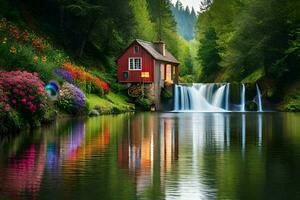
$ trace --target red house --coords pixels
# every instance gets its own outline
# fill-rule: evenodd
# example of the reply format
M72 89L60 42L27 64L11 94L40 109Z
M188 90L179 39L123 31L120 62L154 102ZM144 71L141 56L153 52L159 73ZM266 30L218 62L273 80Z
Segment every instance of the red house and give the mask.
M145 84L149 92L148 96L152 97L158 109L159 104L161 88L164 87L166 81L168 84L178 83L178 69L179 63L175 57L165 48L165 43L161 41L153 43L136 39L131 44L117 60L118 68L118 81L122 83L127 83L129 87L134 84Z

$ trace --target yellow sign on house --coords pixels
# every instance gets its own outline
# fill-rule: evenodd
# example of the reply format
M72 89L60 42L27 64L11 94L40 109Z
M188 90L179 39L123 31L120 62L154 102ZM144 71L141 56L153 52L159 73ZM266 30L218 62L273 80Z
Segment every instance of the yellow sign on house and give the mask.
M141 72L141 78L149 78L150 76L149 72Z

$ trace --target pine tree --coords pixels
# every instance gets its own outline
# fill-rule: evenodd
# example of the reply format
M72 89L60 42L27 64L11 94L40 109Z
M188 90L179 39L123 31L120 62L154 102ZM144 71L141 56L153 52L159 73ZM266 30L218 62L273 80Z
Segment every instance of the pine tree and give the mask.
M176 23L173 16L171 9L171 4L170 0L148 0L149 8L151 14L151 18L154 23L155 21L155 26L157 34L157 40L163 40L165 39L168 32L176 32Z
M219 68L219 63L221 59L219 54L219 50L217 44L217 35L214 28L210 27L205 31L203 39L200 41L200 45L201 45L198 51L198 56L201 61L202 67L201 79L207 81L214 81L215 74L217 73L220 67Z
M135 22L135 26L134 30L136 31L135 36L136 34L136 37L146 40L151 41L155 39L154 24L151 22L149 13L148 9L148 5L146 0L130 0L129 4L134 16Z

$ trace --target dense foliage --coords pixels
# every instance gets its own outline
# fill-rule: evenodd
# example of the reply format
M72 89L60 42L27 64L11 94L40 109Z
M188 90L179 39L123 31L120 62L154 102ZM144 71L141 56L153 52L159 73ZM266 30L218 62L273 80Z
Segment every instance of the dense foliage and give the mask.
M263 69L261 74L257 78L264 76L274 79L282 80L289 76L296 78L300 71L299 66L299 28L300 15L298 11L300 7L299 1L251 0L244 1L236 0L216 0L211 3L210 0L206 11L200 14L197 25L198 31L198 39L200 42L200 47L206 43L216 43L213 54L218 53L221 59L218 63L222 68L221 75L223 80L229 80L241 81L246 78L259 69ZM216 37L210 37L207 33L212 27L216 33ZM199 58L201 59L206 56L206 52L199 51ZM215 73L215 79L219 75Z
M5 18L1 18L0 23L0 57L4 58L6 59L0 59L0 68L4 70L24 70L32 72L38 72L40 77L43 81L47 81L54 78L52 71L58 66L62 64L67 57L63 52L56 50L43 38L38 36L32 32L27 31L21 28L15 24L9 21Z
M199 43L198 58L201 62L201 66L198 70L198 81L224 81L253 82L260 81L263 86L264 96L269 98L273 101L278 101L283 100L284 93L281 91L289 91L284 89L296 84L300 74L299 32L300 28L300 2L296 0L287 1L281 0L218 0L210 1L208 0L203 2L203 12L199 15L197 23L197 39ZM211 62L209 65L207 61L208 57ZM216 35L214 37L212 30L214 30ZM206 50L208 43L210 50ZM209 76L209 80L205 79Z

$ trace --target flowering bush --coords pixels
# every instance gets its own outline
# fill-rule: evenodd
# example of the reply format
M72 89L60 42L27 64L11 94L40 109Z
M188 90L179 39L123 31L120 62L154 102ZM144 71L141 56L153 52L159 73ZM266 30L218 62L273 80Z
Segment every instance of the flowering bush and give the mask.
M22 40L23 44L24 43L28 42L29 37L27 36L29 36L28 33L29 32L24 31L21 36Z
M39 78L37 73L31 73L24 71L14 71L10 72L6 71L0 71L0 86L3 91L7 93L7 101L10 106L15 109L21 113L26 115L33 116L42 112L44 106L46 101L46 97L44 88L44 84Z
M80 82L90 82L94 84L95 86L103 89L105 93L108 93L110 88L108 83L94 76L87 72L86 72L78 67L73 65L70 63L65 63L63 66L64 69L71 73L74 79Z
M10 32L10 36L16 40L17 42L19 39L19 34L20 36L19 32L20 32L17 26L13 25L10 25L9 32Z
M46 45L44 43L42 39L38 38L33 38L31 41L32 46L39 52L42 52L45 48L46 50Z
M66 81L70 83L74 83L74 81L73 77L71 73L63 69L56 69L54 72L55 74L62 78Z
M75 114L81 111L84 107L86 103L86 98L84 94L80 89L73 85L69 83L64 83L60 91L59 96L58 102L57 102L59 107L67 112L71 114Z
M5 35L6 36L12 39L12 41L19 42L21 41L24 44L28 43L29 44L38 52L40 53L41 52L48 48L49 46L45 40L41 38L36 36L35 34L29 33L30 32L20 30L19 27L12 23L8 21L4 18L3 17L0 21L0 31L3 31Z

